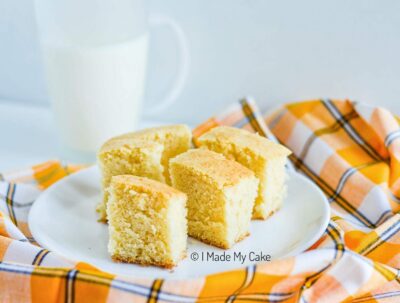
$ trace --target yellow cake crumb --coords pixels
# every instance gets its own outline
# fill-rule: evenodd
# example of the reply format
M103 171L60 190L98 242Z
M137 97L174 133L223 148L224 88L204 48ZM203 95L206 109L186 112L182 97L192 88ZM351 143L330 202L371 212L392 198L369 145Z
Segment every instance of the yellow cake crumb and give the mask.
M217 153L203 149L193 149L181 154L170 160L170 173L173 186L179 190L186 193L188 197L187 205L188 211L188 234L206 243L227 249L248 235L252 211L258 187L258 181L253 172L236 162L229 160Z
M169 170L168 168L170 159L188 150L191 145L192 135L191 131L187 125L181 124L175 125L170 125L151 128L145 129L140 131L129 133L116 137L116 139L125 138L139 138L145 141L150 142L156 142L161 144L165 147L162 154L161 163L164 168L164 175L166 183L170 184Z
M179 191L165 184L147 178L128 175L113 176L108 189L109 195L109 200L107 204L107 211L109 227L109 238L108 249L113 260L122 262L135 263L143 265L154 265L169 268L176 266L181 259L185 257L187 242L186 195Z
M212 129L198 138L198 146L223 154L226 158L234 160L252 170L259 181L258 195L256 199L253 211L253 219L266 219L280 208L286 191L285 184L285 164L287 160L287 156L291 153L289 149L279 144L275 143L260 135L251 133L245 130L232 127L222 126Z
M169 183L168 164L169 159L189 149L191 142L191 133L189 128L185 125L172 125L147 129L114 137L108 140L100 149L97 156L98 162L102 177L103 199L98 205L97 210L100 217L100 221L107 222L106 210L106 206L108 195L104 189L108 187L110 181L112 176L124 174L129 174L146 177L162 182Z

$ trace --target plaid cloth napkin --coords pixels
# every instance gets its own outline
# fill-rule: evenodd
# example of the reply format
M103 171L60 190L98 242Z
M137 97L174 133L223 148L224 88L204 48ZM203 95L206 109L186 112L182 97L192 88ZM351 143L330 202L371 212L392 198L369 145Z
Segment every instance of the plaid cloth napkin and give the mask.
M288 104L271 115L264 117L257 109L254 103L242 102L234 105L223 114L210 119L194 130L194 138L216 125L231 125L268 135L267 124L278 139L293 151L291 160L297 169L315 182L326 194L331 204L333 216L323 237L307 251L297 256L195 279L180 281L143 279L139 277L121 277L102 272L87 264L67 260L38 246L32 238L27 225L27 217L30 207L42 190L80 167L62 166L58 161L52 161L21 171L0 175L0 302L7 302L253 302L400 302L400 215L400 139L399 120L384 109L367 107L350 101L328 100L315 100L305 102Z

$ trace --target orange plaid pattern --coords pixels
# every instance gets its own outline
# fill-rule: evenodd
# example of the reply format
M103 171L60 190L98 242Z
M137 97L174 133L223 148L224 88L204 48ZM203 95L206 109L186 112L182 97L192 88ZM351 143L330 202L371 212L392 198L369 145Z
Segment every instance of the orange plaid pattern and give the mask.
M331 204L333 215L324 236L307 251L293 257L190 280L151 280L138 277L119 277L102 272L85 263L75 263L38 246L31 237L26 223L30 206L43 189L81 167L64 166L55 160L24 170L0 175L0 302L7 302L254 302L400 302L400 173L400 139L399 120L384 109L366 107L349 101L331 100L315 100L289 104L264 118L254 103L245 101L235 104L224 113L208 120L193 131L195 144L197 137L209 129L219 125L230 125L247 129L268 137L273 135L294 152L290 159L298 170L316 183L326 194Z

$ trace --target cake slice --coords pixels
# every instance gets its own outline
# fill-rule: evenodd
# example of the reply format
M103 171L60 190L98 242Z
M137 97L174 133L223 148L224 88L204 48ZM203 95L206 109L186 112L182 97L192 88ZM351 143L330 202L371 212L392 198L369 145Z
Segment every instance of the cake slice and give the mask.
M103 197L97 208L100 217L99 220L103 222L107 222L106 209L106 204L109 196L105 190L108 186L112 176L124 174L129 174L146 177L162 182L169 183L168 164L169 159L189 149L191 142L191 133L189 128L185 125L173 125L147 129L114 137L108 140L100 149L97 156L102 178Z
M186 198L185 194L165 184L146 178L129 175L113 176L108 190L109 194L109 200L107 204L107 211L109 226L109 238L108 249L112 259L116 261L146 265L154 265L169 268L177 265L179 260L185 257L187 243Z
M168 168L170 159L188 150L191 145L192 135L191 131L187 125L182 124L178 124L145 129L140 131L129 133L116 137L116 139L125 138L139 138L148 142L156 142L162 144L164 148L161 159L161 163L164 168L164 177L167 184L170 184L169 170Z
M165 181L163 171L164 173L164 168L161 163L161 159L164 148L161 144L154 142L148 142L138 139L124 138L126 139L110 140L104 144L98 154L98 162L102 177L102 186L103 196L102 201L98 204L97 209L100 217L99 220L103 222L107 222L106 209L106 205L108 198L108 193L105 189L109 186L112 177L118 175L129 174L146 177L163 182Z
M192 149L170 160L170 173L173 186L188 195L187 205L188 211L188 234L206 243L225 249L229 248L249 234L249 228L254 201L257 194L258 181L253 172L236 162L229 160L217 153L203 149Z
M258 195L256 199L253 211L253 219L265 219L274 213L281 207L286 190L285 183L285 164L287 160L287 156L291 153L289 149L279 144L275 143L260 135L251 133L245 130L226 126L221 126L212 129L208 132L199 137L198 142L199 146L222 154L229 159L235 160L246 167L252 170L259 181Z

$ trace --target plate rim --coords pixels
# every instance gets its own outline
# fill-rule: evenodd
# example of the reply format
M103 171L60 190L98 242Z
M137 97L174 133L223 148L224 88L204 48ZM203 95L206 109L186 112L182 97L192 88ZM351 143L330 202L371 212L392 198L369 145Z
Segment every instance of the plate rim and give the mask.
M97 165L92 165L90 166L63 178L55 182L41 193L34 202L28 214L28 226L33 238L41 247L49 250L68 260L75 262L82 262L82 260L78 260L70 257L68 257L49 246L42 244L47 242L36 229L35 220L33 219L37 208L40 207L41 201L45 201L47 196L72 178L76 178L80 175L92 170L98 170ZM288 253L274 259L274 261L295 256L306 251L308 249L319 240L325 231L329 223L331 215L331 211L329 203L326 197L318 186L307 177L296 171L288 171L288 175L294 174L297 177L308 183L315 188L321 198L322 203L323 215L322 223L314 233L312 237ZM189 278L181 277L167 277L163 280L186 280ZM245 266L240 266L234 269L230 269L226 271L219 271L218 273L228 272L245 268L250 265ZM86 261L84 261L103 272L109 272L102 269L98 266ZM119 276L130 276L125 274L118 274L112 273ZM202 275L197 278L202 277L217 273L211 273L212 274ZM266 262L257 262L254 264L258 265Z

